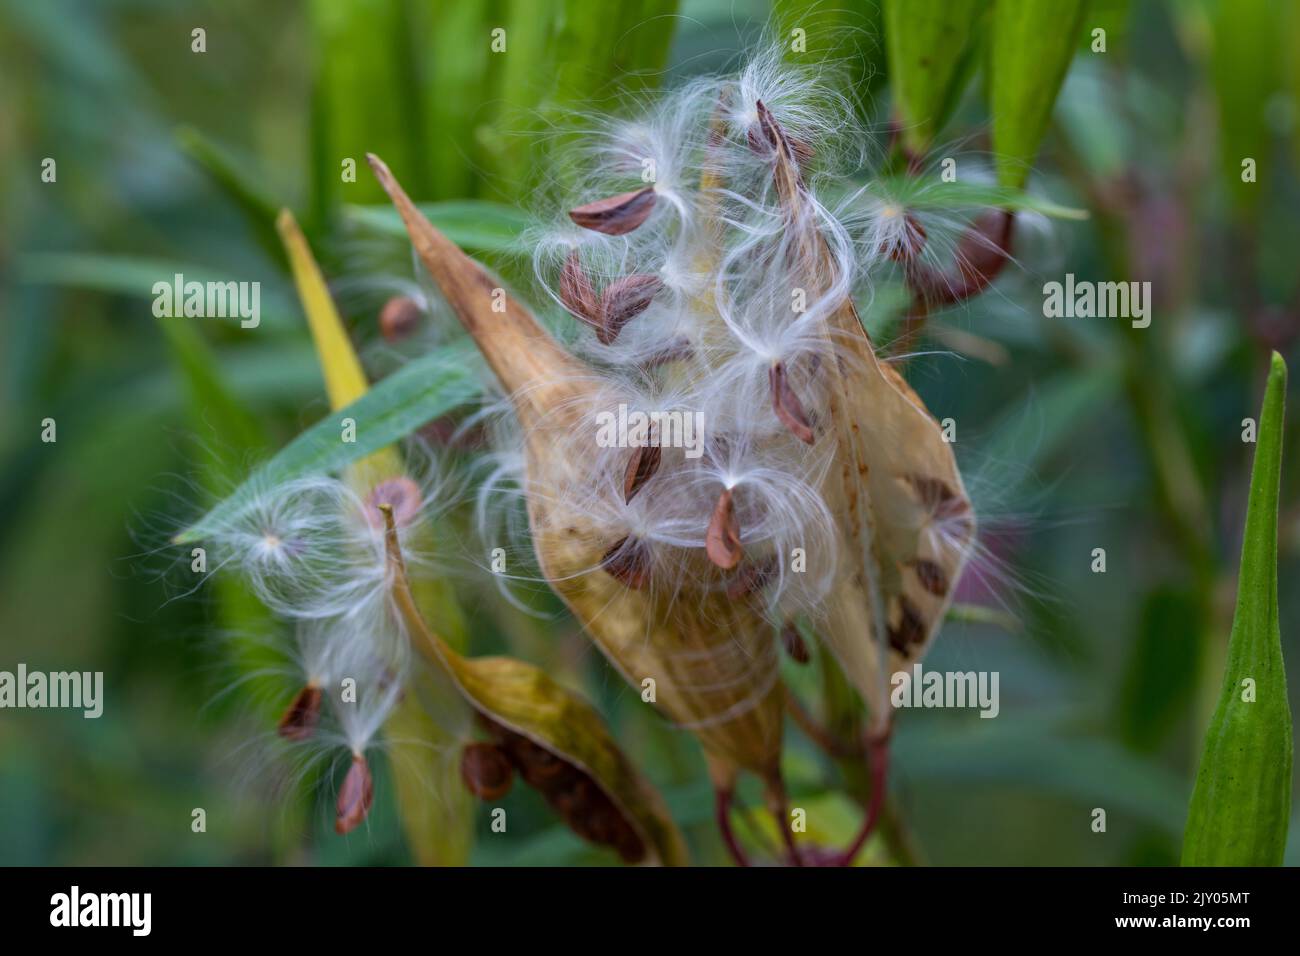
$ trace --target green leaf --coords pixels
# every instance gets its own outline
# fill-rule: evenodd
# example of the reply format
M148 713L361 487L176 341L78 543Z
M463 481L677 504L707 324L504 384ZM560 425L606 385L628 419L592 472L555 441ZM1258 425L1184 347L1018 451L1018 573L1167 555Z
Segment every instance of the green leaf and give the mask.
M1289 820L1293 753L1292 730L1278 616L1277 573L1277 531L1287 366L1280 355L1274 352L1260 416L1241 559L1237 599L1221 696L1211 720L1189 810L1182 855L1183 865L1255 866L1282 864Z
M411 434L421 426L474 398L480 390L473 368L472 350L459 346L443 347L415 360L372 387L365 395L304 431L256 471L237 490L174 540L180 544L203 538L247 505L260 488L307 474L334 472ZM356 422L356 442L342 442L342 420L349 417Z
M1258 211L1262 187L1260 182L1242 182L1242 161L1249 158L1257 163L1256 176L1264 180L1271 153L1271 135L1266 113L1270 102L1283 85L1281 37L1285 34L1278 19L1286 16L1274 0L1220 0L1213 22L1213 53L1212 74L1217 101L1220 131L1219 140L1223 176L1236 207L1249 218Z
M273 224L276 214L276 206L262 191L261 187L249 173L221 147L209 140L199 131L191 127L180 127L175 134L179 148L204 170L212 180L242 212L259 243L277 263L283 263L283 257Z
M509 254L518 252L523 248L522 235L531 222L527 214L515 207L484 200L462 200L420 204L419 210L451 240L464 249L477 252ZM345 207L345 218L363 229L410 240L399 214L389 203L382 206L350 205Z
M829 61L837 66L837 81L842 82L845 92L855 97L863 119L871 120L868 97L887 76L881 40L883 29L883 13L879 3L849 4L826 3L822 0L773 0L772 13L778 40L786 48L786 58L793 63L817 67Z
M957 102L968 75L967 51L979 17L988 8L988 0L884 0L884 18L890 79L904 144L914 153L924 155Z
M394 0L312 0L309 7L316 66L313 118L313 183L316 213L321 215L334 199L373 200L382 195L370 177L358 175L353 183L342 181L343 161L350 158L363 167L365 152L389 150L404 169L411 169L422 193L427 164L416 160L420 153L413 127L417 125L417 86L413 81L411 45L413 36L405 5ZM446 40L468 47L474 43L464 32ZM471 104L475 98L462 95L461 100Z
M1041 0L996 0L993 18L990 65L990 96L993 126L993 146L997 156L999 183L1018 188L1024 185L1050 119L1054 103L1076 49L1087 0L1056 0L1047 4Z
M960 181L935 183L912 176L888 176L876 179L870 189L873 194L888 198L901 206L920 209L1001 208L1038 213L1046 217L1070 220L1086 220L1090 216L1086 209L1065 206L1020 190L994 184Z

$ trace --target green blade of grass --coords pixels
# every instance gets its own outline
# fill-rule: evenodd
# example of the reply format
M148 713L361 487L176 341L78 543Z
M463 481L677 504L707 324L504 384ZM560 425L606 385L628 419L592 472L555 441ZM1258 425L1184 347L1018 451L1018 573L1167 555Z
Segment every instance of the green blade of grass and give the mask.
M1277 535L1286 377L1286 366L1280 355L1274 353L1260 417L1241 558L1237 600L1221 694L1209 727L1188 815L1182 855L1183 865L1281 865L1289 819L1293 752L1292 731L1278 617L1277 582Z

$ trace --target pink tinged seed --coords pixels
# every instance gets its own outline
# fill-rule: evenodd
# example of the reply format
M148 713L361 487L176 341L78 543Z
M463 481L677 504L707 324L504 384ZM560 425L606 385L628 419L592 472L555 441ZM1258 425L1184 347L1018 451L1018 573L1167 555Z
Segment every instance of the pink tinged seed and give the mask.
M663 287L663 283L656 275L636 274L617 278L605 288L601 300L601 323L596 335L600 342L607 345L615 340L626 323L645 310Z
M568 212L572 221L584 228L609 235L624 235L638 228L648 217L654 208L657 198L653 186L646 186L641 189L598 200L578 207Z
M662 449L658 444L648 444L634 449L625 471L623 488L625 500L628 504L641 488L657 471L661 463Z
M406 477L398 477L385 480L374 486L366 498L366 511L367 519L373 527L382 529L386 525L380 505L387 505L391 507L395 523L399 526L409 525L418 514L423 502L421 490L416 482Z
M738 523L735 514L731 489L725 487L720 494L715 506L706 534L705 548L708 557L716 566L724 570L735 568L743 556Z
M807 444L813 444L815 437L808 417L799 399L790 387L784 363L776 362L770 367L769 378L772 394L773 408L777 416L796 437Z
M559 294L562 305L574 316L598 329L601 327L601 306L592 284L581 264L578 254L575 250L569 254L562 268L559 285Z
M337 834L344 835L351 832L364 821L372 805L373 799L373 782L368 765L363 755L354 753L351 765L340 789L337 800L335 829Z
M313 684L309 684L300 689L284 712L278 724L277 732L283 738L296 741L306 740L312 736L319 721L322 698L322 688Z
M419 305L412 298L405 296L395 296L386 301L379 314L379 328L384 339L389 342L397 342L406 339L418 329L423 317L423 312Z

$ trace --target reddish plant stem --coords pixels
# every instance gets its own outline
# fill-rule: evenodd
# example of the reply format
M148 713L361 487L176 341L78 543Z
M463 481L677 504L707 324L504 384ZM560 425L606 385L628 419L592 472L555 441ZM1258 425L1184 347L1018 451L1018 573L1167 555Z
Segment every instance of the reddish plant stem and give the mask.
M725 846L737 865L747 868L750 864L732 829L730 819L730 813L734 792L731 788L715 790L715 807L716 821Z
M838 861L838 866L850 866L875 829L884 803L887 782L889 753L889 738L887 733L868 739L866 746L870 766L871 784L871 792L862 827L854 841Z

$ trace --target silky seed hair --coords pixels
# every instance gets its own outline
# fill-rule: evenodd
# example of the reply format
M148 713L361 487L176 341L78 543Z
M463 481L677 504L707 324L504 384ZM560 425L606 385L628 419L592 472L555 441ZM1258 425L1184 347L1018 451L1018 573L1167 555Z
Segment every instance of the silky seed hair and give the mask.
M590 433L570 435L571 451L585 466L566 484L525 489L523 445L530 439L502 400L503 420L476 511L486 542L500 542L504 529L527 535L519 500L528 495L554 496L617 542L599 565L632 586L676 590L684 576L730 594L761 593L775 624L817 608L836 580L843 546L821 489L832 461L833 443L810 441L831 387L820 368L859 362L853 351L826 334L826 319L853 294L869 296L874 272L895 267L908 247L908 210L861 184L860 164L878 145L856 121L851 102L836 93L830 68L791 66L774 45L751 60L734 76L704 78L648 101L633 118L598 120L574 150L578 172L531 235L533 273L545 296L568 316L555 331L592 369L582 383L578 420L592 423ZM597 414L617 414L621 405L629 411L670 413L704 422L703 454L689 457L679 447L659 447L653 458L634 446L602 447L594 439ZM794 145L808 193L799 209L809 222L792 224L772 179L773 122ZM825 245L815 274L803 244L811 230ZM951 214L933 230L941 236L959 232L960 218ZM699 577L701 555L714 566Z

